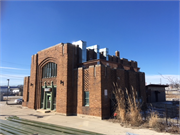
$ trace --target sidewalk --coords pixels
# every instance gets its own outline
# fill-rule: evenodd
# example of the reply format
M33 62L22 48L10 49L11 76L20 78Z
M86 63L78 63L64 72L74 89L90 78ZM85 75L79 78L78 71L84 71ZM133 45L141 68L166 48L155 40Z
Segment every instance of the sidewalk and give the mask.
M3 102L0 102L0 119L6 119L4 118L10 116L14 115L18 117L43 122L59 125L69 127L85 130L99 133L111 135L126 135L126 132L131 133L133 133L139 135L171 135L173 134L165 133L159 133L155 131L147 129L134 129L121 127L118 123L112 123L104 120L100 120L95 118L82 117L78 116L65 116L58 114L54 112L48 113L42 113L32 109L22 107L21 105L6 105L5 101L1 101Z

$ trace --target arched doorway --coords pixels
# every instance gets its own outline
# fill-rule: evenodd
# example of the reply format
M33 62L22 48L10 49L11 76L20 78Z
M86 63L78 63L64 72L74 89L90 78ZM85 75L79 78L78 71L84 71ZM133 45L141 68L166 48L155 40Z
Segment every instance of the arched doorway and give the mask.
M52 62L50 62L46 64L42 67L42 83L44 79L45 83L44 81L44 86L41 87L41 108L44 109L51 110L55 110L56 108L56 92L57 86L53 84L53 81L51 80L56 80L57 72L57 64ZM46 81L48 81L48 85L47 87ZM51 85L50 83L51 81Z

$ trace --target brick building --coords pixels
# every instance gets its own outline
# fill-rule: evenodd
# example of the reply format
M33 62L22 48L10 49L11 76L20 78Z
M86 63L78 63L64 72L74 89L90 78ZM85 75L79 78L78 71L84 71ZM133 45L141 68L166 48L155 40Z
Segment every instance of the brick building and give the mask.
M72 43L61 43L51 47L43 50L32 56L31 61L31 71L30 76L24 78L24 93L23 98L24 100L23 105L33 109L43 109L56 110L56 112L67 115L87 115L96 116L100 118L107 118L111 116L111 111L112 105L111 100L113 96L112 89L112 83L117 82L123 89L126 88L131 91L132 86L136 89L140 98L144 101L146 101L145 83L145 75L143 72L139 72L136 61L129 61L123 58L120 59L119 51L115 51L115 56L110 56L108 53L108 48L100 49L98 45L86 47L86 42L80 40L76 42Z

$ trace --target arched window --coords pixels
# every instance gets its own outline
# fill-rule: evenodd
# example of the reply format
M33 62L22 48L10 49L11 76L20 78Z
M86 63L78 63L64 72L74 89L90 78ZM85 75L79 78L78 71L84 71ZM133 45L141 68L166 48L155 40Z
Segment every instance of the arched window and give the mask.
M57 64L50 62L48 63L43 67L42 72L42 78L56 77L57 75Z

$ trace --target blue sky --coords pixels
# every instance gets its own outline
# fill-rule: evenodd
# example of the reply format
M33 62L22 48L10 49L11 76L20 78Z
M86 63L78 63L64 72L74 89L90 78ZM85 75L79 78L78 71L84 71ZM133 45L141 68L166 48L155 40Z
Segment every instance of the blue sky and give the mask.
M108 47L110 55L114 55L116 50L120 50L120 57L137 61L141 71L146 73L146 83L159 83L161 77L159 73L165 76L171 76L175 78L180 74L179 69L179 1L113 1L87 2L79 1L74 2L52 1L30 1L26 2L20 1L3 1L1 4L1 27L0 66L0 74L1 80L0 85L7 85L7 79L10 78L10 85L14 85L23 84L23 77L30 74L31 56L39 51L59 43L71 43L74 41L83 40L87 42L87 46L98 44L101 48ZM167 83L166 79L161 79L162 83Z

